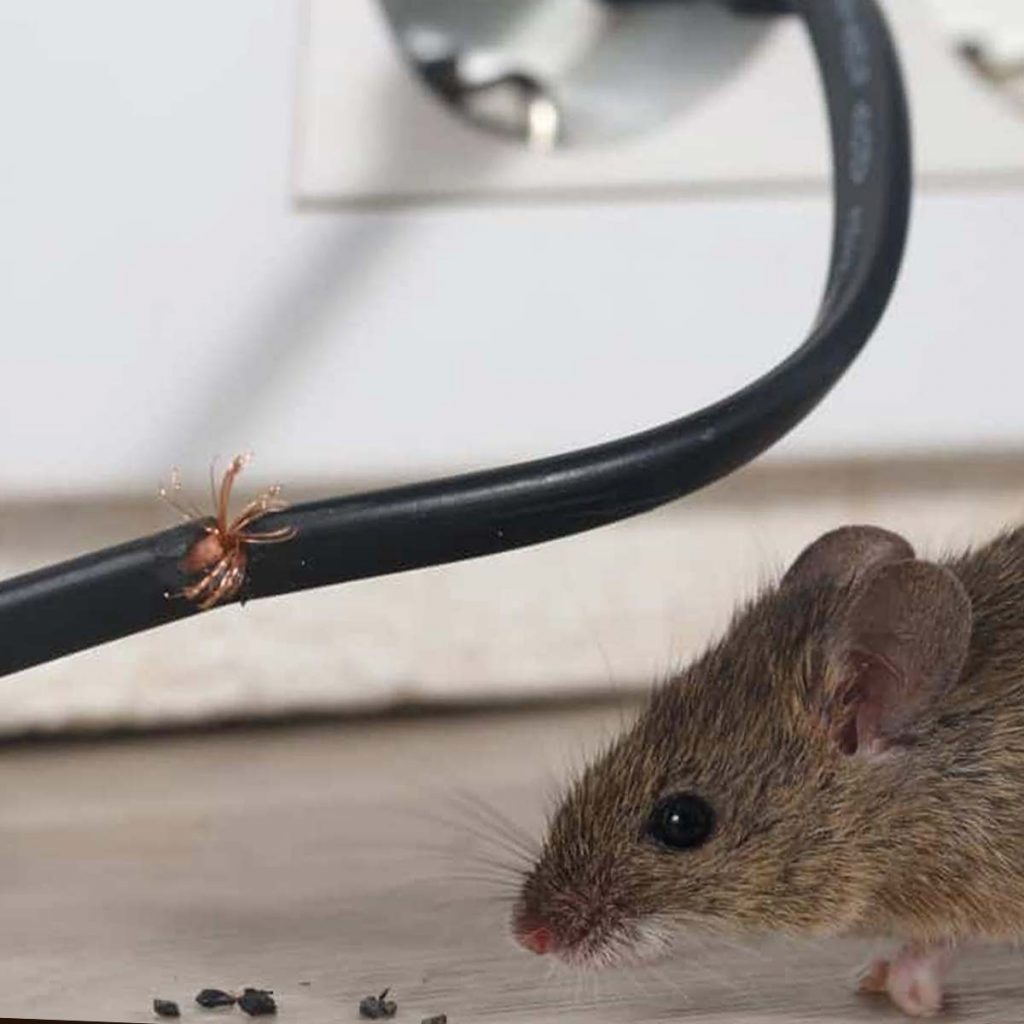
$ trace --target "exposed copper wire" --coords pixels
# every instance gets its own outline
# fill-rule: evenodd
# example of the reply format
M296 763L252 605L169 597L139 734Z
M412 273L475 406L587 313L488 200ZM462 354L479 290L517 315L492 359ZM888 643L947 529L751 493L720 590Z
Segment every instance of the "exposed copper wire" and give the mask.
M281 485L274 485L249 502L233 520L228 519L231 493L236 479L252 458L249 453L234 457L223 476L218 490L215 484L214 467L211 463L211 497L214 507L213 517L206 517L184 494L178 469L172 471L170 488L160 487L160 495L188 521L204 520L204 535L197 539L181 563L186 576L198 578L170 597L182 597L195 603L201 611L236 597L246 580L249 545L285 542L295 536L295 530L287 526L268 531L254 531L250 528L266 515L286 509L289 505L280 498Z

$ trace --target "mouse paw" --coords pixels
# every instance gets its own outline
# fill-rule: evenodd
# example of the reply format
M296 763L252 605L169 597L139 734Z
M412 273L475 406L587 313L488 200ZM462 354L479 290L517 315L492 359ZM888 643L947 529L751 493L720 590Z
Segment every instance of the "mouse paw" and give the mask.
M891 1001L908 1016L921 1017L933 1016L941 1010L943 1003L943 984L952 962L952 951L948 945L929 946L918 944L907 944L892 961L881 959L872 962L858 981L858 991L865 993L887 993Z

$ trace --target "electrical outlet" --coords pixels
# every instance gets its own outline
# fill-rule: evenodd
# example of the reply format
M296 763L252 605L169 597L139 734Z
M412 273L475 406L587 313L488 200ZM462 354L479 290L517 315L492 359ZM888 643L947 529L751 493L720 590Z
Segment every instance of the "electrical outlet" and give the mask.
M541 153L497 138L448 110L410 67L392 25L396 6L417 6L416 0L307 0L307 30L302 60L294 173L295 195L300 204L340 204L437 199L591 195L823 185L828 179L826 127L815 67L802 26L793 18L757 19L759 25L733 17L738 38L753 30L758 37L736 45L710 21L678 31L674 65L689 71L667 83L654 80L649 107L659 113L659 123L637 126L641 130ZM921 184L1012 180L1024 183L1024 118L962 60L950 35L949 0L943 9L914 0L888 0L885 7L902 55L913 115L916 167ZM582 8L603 6L594 0L519 0L527 27L552 7L581 10L580 25L589 47L562 47L545 62L583 60L579 50L593 51L614 28L583 17ZM667 24L654 58L633 61L636 77L652 80L666 41L675 39ZM418 0L419 8L490 8L470 0ZM613 97L628 76L607 71L604 94ZM507 60L516 58L525 29L509 35ZM623 107L641 108L633 96L623 96Z

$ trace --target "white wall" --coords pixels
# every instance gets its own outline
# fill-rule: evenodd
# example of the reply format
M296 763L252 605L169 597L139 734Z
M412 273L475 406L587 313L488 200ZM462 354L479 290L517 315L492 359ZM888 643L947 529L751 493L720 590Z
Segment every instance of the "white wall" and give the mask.
M201 480L210 456L253 447L261 474L291 482L328 476L381 474L407 476L559 450L649 425L719 396L768 366L796 343L813 313L825 265L829 211L818 196L450 209L384 214L294 211L288 174L301 7L286 0L191 0L146 5L128 0L4 0L0 10L0 490L8 498L61 491L150 490L173 462ZM1018 445L1024 437L1019 299L1024 187L931 194L918 201L904 279L884 326L838 391L773 457L945 447Z

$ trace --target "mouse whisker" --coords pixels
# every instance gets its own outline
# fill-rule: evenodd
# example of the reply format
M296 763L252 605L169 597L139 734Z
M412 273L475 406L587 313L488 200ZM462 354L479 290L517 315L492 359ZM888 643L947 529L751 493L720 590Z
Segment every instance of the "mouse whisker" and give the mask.
M487 885L492 892L500 892L517 898L522 888L521 880L494 871L486 865L480 865L470 862L463 864L455 863L446 865L439 874L437 881L449 882L460 881L471 881Z
M480 796L470 791L460 789L453 794L454 800L462 805L467 810L475 812L484 819L490 819L498 830L507 838L521 847L523 851L535 858L540 852L540 842L528 830Z
M443 816L439 814L418 809L411 812L434 824L439 824L450 830L456 831L499 850L509 858L508 863L511 868L521 866L524 869L531 867L535 858L486 826L485 823L476 823Z
M478 873L471 868L466 871L460 871L446 876L444 881L453 881L462 880L469 881L474 880L479 884L486 887L491 896L508 896L515 902L519 900L521 886L504 879Z
M485 850L479 850L465 846L422 844L417 848L436 858L455 863L466 863L485 868L511 881L521 883L526 872L520 867Z
M449 827L453 825L462 826L467 823L471 823L486 830L489 839L499 835L510 846L531 857L535 856L538 851L538 845L534 839L527 837L524 829L522 836L514 834L505 822L498 823L492 817L486 816L478 805L467 803L448 793L439 802L442 806L447 805L449 814L443 815L436 811L429 811L422 807L414 808L413 813L427 821Z
M513 864L525 870L531 868L539 856L539 852L526 850L512 840L494 829L493 825L485 820L471 821L452 819L448 824L449 828L470 836L503 855L509 864Z

